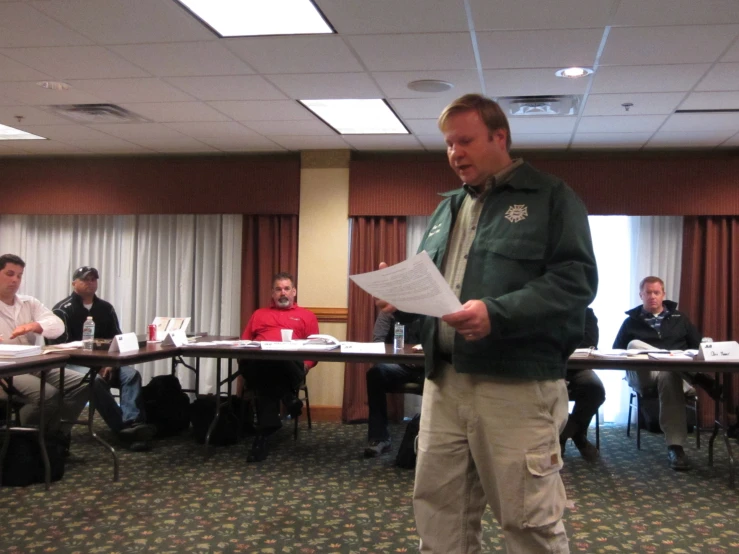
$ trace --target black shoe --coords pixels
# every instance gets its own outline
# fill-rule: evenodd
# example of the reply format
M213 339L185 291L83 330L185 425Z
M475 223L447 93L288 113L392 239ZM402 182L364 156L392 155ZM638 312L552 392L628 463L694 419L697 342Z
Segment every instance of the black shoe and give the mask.
M302 413L303 404L301 400L296 397L290 397L289 402L285 402L288 412L293 419L298 418Z
M123 428L118 434L121 439L127 442L146 442L151 440L155 435L157 430L155 426L153 425L142 422L135 422Z
M586 461L590 463L594 463L598 461L599 457L599 451L596 446L591 443L586 438L577 440L573 439L574 443L581 455Z
M692 467L682 446L674 445L670 445L668 448L668 459L670 468L676 471L686 471L692 469Z
M130 451L135 452L143 452L150 451L152 447L150 441L135 441L131 443L128 447Z
M722 385L713 378L708 375L697 373L692 376L692 384L701 387L714 401L720 402L722 397L723 388Z
M267 441L266 437L261 434L256 436L253 442L250 450L247 456L247 462L260 462L266 459L268 454Z

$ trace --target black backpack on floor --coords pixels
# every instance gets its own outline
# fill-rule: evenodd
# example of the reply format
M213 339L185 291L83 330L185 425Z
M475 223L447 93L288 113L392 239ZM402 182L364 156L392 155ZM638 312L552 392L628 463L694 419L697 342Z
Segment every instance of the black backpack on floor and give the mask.
M240 406L240 401L239 397L231 396L231 409L227 404L221 405L219 420L211 435L209 445L222 446L236 443L238 439L239 421L238 415ZM208 430L215 416L216 408L216 397L212 395L198 397L190 406L190 415L193 435L197 443L204 444Z
M415 469L416 461L416 440L418 436L420 424L420 414L416 414L409 422L407 426L396 457L396 465L405 469Z
M144 403L147 423L155 425L157 429L156 437L164 437L177 435L189 428L190 422L189 410L190 406L190 400L187 394L183 392L178 378L173 375L160 375L153 378L146 386L142 387L142 396Z
M33 434L11 434L8 450L3 463L2 486L26 486L36 483L43 483L45 479L44 465L37 437ZM51 476L51 481L57 481L63 478L65 467L65 455L66 439L60 431L47 433L46 440L46 449L50 464Z

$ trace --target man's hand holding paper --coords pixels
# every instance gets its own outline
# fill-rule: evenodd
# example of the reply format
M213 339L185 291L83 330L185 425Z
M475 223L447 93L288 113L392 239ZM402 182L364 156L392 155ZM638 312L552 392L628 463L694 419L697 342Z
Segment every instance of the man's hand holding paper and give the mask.
M380 307L385 311L391 311L392 307L405 312L440 317L462 310L461 304L425 251L403 262L371 272L350 276L353 281L362 289L385 302L386 306Z
M487 306L480 300L470 300L463 305L459 311L443 316L441 319L452 327L468 341L474 341L479 340L491 333L491 326Z

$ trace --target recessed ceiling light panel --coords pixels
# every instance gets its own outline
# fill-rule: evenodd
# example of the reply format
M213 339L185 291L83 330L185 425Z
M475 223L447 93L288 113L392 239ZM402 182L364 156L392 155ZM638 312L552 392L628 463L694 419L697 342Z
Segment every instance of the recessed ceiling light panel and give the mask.
M334 31L315 4L310 0L176 0L222 37L315 34L330 34Z
M593 70L588 68L576 67L569 67L556 71L555 74L558 77L574 79L585 77L593 74Z
M11 127L0 124L0 140L47 140L46 138L31 134L21 130Z
M344 135L353 134L410 134L407 129L385 101L381 99L328 99L324 100L300 100L301 103L340 134Z

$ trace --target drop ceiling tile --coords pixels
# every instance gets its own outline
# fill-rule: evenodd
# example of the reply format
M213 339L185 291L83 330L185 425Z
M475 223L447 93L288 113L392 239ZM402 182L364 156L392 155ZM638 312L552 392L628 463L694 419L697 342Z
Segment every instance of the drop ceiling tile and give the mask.
M0 157L10 156L14 156L27 155L26 151L23 150L10 145L8 144L12 142L14 144L19 143L23 141L0 141Z
M140 102L144 103L151 102L180 102L192 100L191 96L159 79L153 78L141 78L139 79L107 79L73 80L68 81L75 89L79 89L101 98L105 98L105 102L123 103L128 102Z
M292 100L285 100L283 101L221 101L209 102L208 105L229 117L237 121L271 121L294 120L311 120L315 118L308 110L296 101Z
M602 29L581 29L579 30L546 30L522 31L477 32L477 36L482 67L488 69L534 68L582 66L588 67L593 65L603 33Z
M117 138L109 136L103 139L87 140L88 139L70 140L66 141L67 143L84 150L98 154L151 154L155 151Z
M714 66L706 75L696 88L697 91L734 91L739 90L739 63L719 63Z
M580 150L587 149L640 149L649 139L652 133L577 133L572 143L571 148Z
M513 69L487 70L483 72L487 96L491 97L525 95L550 95L573 94L585 94L591 77L587 77L580 79L567 79L555 77L555 71L560 68L548 68L546 69Z
M724 143L720 146L721 148L730 147L735 147L739 146L739 133L737 133L730 138Z
M372 72L372 77L379 85L386 98L445 98L450 102L454 99L464 94L476 92L481 92L481 84L477 72L473 70L456 71L451 69L442 71L411 71L389 72ZM415 91L408 88L409 83L417 80L441 80L452 84L453 88L445 92L437 93L428 93Z
M0 123L6 125L14 126L21 125L39 125L70 124L69 120L57 116L44 111L44 110L28 106L16 105L14 106L0 106ZM20 122L17 119L18 115L22 118Z
M617 4L617 10L611 20L612 24L622 26L659 25L704 24L739 23L739 11L735 0L650 0L646 2L642 0L620 0Z
M68 47L55 47L3 49L0 53L28 66L61 80L74 79L143 77L150 76L147 72L102 47L96 46L72 46Z
M0 93L3 97L12 99L14 104L22 104L42 106L61 104L74 104L97 103L104 102L104 99L84 91L73 88L65 91L57 91L43 88L30 81L24 82L0 82Z
M0 47L53 46L86 45L93 44L89 38L66 27L61 23L45 15L33 7L31 2L9 2L0 4Z
M229 100L284 100L286 96L260 76L207 76L203 77L175 77L167 78L166 81L200 100L206 101Z
M407 127L412 131L414 135L432 135L436 133L440 136L442 136L437 123L437 119L405 119L404 122Z
M167 44L121 45L109 47L123 58L143 68L152 74L159 77L174 76L237 75L243 75L255 73L249 66L219 43L208 41L186 42Z
M722 62L739 62L739 39L733 45L720 60Z
M157 122L216 121L228 121L229 118L215 109L202 102L153 102L151 103L129 103L121 104L121 106L133 112L143 116L152 121Z
M579 133L654 133L666 119L667 115L619 115L617 116L607 116L585 117L581 118L577 129Z
M554 2L542 2L538 0L517 0L513 2L506 0L471 0L470 5L476 30L521 29L572 29L602 27L608 23L609 15L613 5L613 0L558 0Z
M739 109L739 91L733 91L731 92L694 92L688 95L679 107L682 110L693 109L700 109L704 110L713 109Z
M347 149L351 147L339 136L334 134L333 136L298 136L270 135L270 139L284 148L292 151L309 150L338 149Z
M671 114L685 97L685 93L677 92L675 93L632 93L610 94L592 94L587 97L587 102L582 112L583 116L640 115ZM622 105L625 103L633 104L627 109Z
M441 112L450 102L444 98L424 98L422 99L398 99L392 100L391 104L395 112L403 119L437 119Z
M227 39L223 44L230 50L261 73L301 73L356 72L364 69L352 52L339 36L284 36L282 37L256 37Z
M216 149L226 152L284 152L285 148L266 138L255 134L248 137L214 137L202 140L203 142Z
M350 36L345 38L357 53L368 70L374 71L433 70L460 69L475 69L476 65L469 34L464 33L434 34L376 35Z
M380 0L347 2L346 0L316 0L317 4L325 16L339 33L347 34L406 33L419 33L464 31L468 28L463 0L404 0L400 3L396 0Z
M674 65L635 66L619 66L599 67L595 75L591 93L597 93L662 92L678 92L691 90L706 72L711 64L676 64Z
M22 127L30 133L49 139L64 142L70 140L106 140L109 136L97 130L78 124L70 124L60 125L30 125Z
M271 82L292 99L306 99L381 98L382 94L367 74L363 73L330 73L328 74L297 74L269 75L268 78Z
M446 145L442 136L440 135L416 135L417 140L419 140L426 150L436 152L446 152Z
M16 146L31 155L51 155L62 154L66 155L83 154L87 154L90 152L72 145L50 140L27 140L23 141L12 141L15 142L23 142L24 144Z
M525 134L536 134L540 133L555 134L572 133L577 119L575 116L561 116L539 117L533 116L531 117L510 117L509 122L512 140L515 142L518 133Z
M273 122L263 121L254 121L245 123L249 128L263 135L270 136L274 135L285 136L318 135L335 135L336 133L331 127L316 118L312 120L288 121L277 121Z
M737 35L739 25L692 25L686 26L637 27L612 28L600 61L601 65L656 65L661 64L715 62Z
M46 80L50 77L47 74L37 71L6 56L0 55L0 81L31 81Z
M539 150L563 150L567 148L572 137L571 133L537 133L533 134L521 133L512 137L515 139L512 145L512 150L530 150L534 149Z
M110 135L143 145L142 139L169 139L186 142L191 141L192 139L162 124L152 123L107 123L105 124L91 124L88 127Z
M31 2L32 6L72 29L76 30L100 44L118 44L171 42L205 40L217 40L218 37L179 4L173 1L131 0L81 0L49 1L39 0Z
M733 133L739 129L739 113L705 113L701 114L682 113L671 115L661 129L662 132L683 132L688 133L704 131L707 132L729 131Z
M167 126L179 132L197 139L202 140L210 139L219 137L233 139L246 139L250 137L254 137L257 133L236 122L178 122L166 124Z
M423 150L423 147L414 136L410 135L343 135L344 140L355 149L360 150L394 151L403 150Z
M679 148L686 149L709 148L719 146L732 136L733 131L709 131L699 132L693 131L689 133L681 132L660 132L654 135L644 148L650 149L670 149Z

